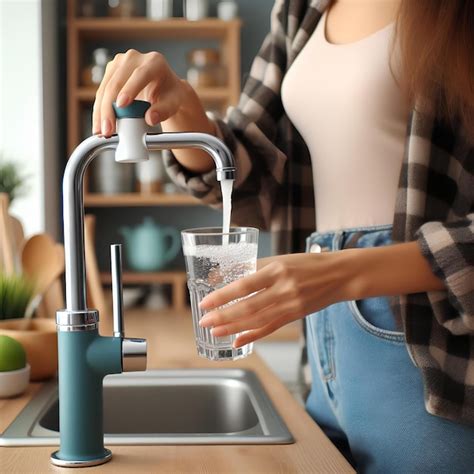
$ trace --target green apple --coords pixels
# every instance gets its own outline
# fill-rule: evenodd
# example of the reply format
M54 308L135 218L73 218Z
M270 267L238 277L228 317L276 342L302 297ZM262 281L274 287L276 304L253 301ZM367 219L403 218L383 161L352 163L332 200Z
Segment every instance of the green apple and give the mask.
M26 355L25 351L23 347L19 342L12 338L8 336L4 335L0 335L0 372L12 371L21 369L26 366Z

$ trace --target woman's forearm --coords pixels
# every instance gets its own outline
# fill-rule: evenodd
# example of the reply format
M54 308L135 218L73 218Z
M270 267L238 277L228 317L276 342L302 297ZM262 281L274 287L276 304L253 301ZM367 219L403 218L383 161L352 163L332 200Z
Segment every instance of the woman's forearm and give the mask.
M378 296L398 295L443 289L443 282L434 275L416 242L366 249L348 249L335 252L325 252L317 254L296 254L277 256L259 260L257 272L234 282L207 295L200 303L200 308L209 312L199 321L202 327L212 327L213 336L222 336L247 331L236 340L237 347L265 336L283 325L317 311L331 304L343 301ZM231 301L239 301L234 304L228 305Z
M346 254L347 259L351 261L352 275L350 290L353 299L360 299L373 296L384 295L400 295L412 293L441 290L445 288L443 281L434 275L427 260L422 254L417 241L383 247L364 249L350 249L342 251Z

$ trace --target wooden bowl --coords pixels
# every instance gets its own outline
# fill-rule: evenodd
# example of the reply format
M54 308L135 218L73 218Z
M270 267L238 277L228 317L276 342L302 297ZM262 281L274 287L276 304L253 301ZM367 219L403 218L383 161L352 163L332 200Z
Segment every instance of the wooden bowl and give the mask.
M22 318L18 319L9 319L0 321L0 334L10 336L22 344L26 352L28 362L31 366L30 379L34 381L44 380L55 376L58 368L58 357L56 324L54 319L44 319L46 318L26 320Z

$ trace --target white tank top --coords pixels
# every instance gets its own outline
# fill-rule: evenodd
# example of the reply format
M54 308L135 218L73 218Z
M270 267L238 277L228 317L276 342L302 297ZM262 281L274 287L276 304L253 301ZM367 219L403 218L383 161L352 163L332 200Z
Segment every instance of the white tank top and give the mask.
M329 43L325 35L326 12L313 33L285 76L282 86L282 101L287 114L304 139L311 153L316 207L316 227L319 232L355 227L391 224L393 220L396 195L403 156L408 114L408 108L390 68L390 43L394 29L392 24L359 41L340 45Z

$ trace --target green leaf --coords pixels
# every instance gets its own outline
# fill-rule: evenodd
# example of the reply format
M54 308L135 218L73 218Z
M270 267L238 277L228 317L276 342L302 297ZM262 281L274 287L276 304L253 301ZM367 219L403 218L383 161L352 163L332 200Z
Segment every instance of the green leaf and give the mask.
M22 275L6 275L0 272L0 320L12 318L20 318L24 317L26 308L34 293L34 284Z

